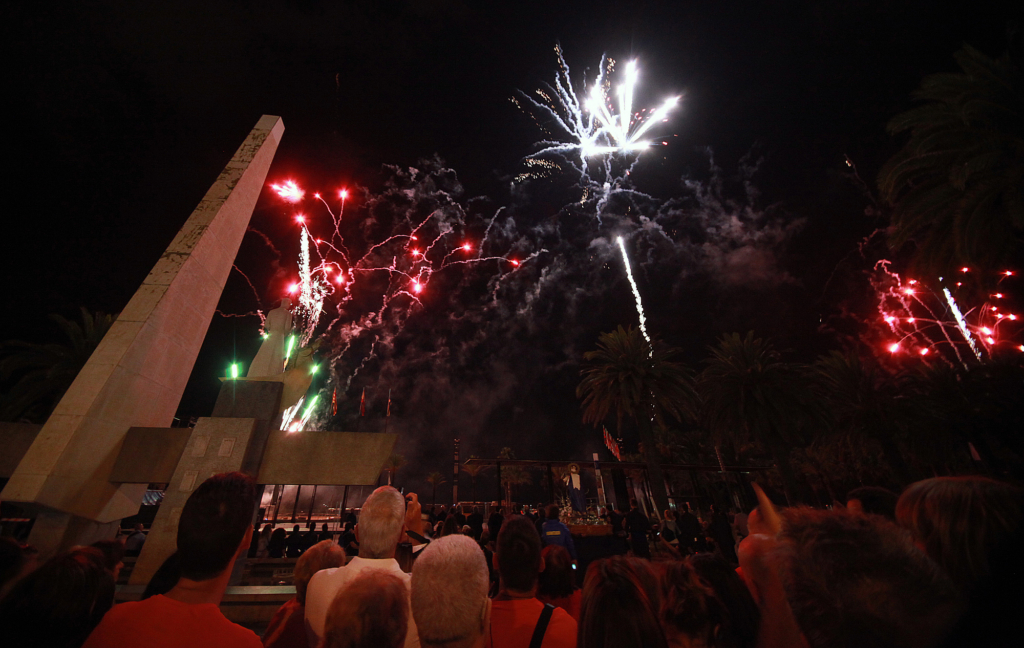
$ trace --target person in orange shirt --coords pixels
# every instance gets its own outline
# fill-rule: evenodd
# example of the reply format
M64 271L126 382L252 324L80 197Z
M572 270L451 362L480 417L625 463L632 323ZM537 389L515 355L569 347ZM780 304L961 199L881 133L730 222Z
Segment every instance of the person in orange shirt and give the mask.
M262 648L261 640L252 631L230 622L219 609L236 558L249 548L253 531L251 520L257 502L255 483L251 477L238 472L214 475L204 482L191 494L182 511L178 525L177 544L181 576L177 584L165 595L157 595L141 601L123 603L112 607L86 641L82 648L121 648L127 643L154 648Z
M565 610L544 604L536 598L539 574L544 568L540 538L532 522L521 516L512 516L504 521L498 536L493 560L499 573L499 593L492 601L491 622L487 645L491 648L575 648L577 635L577 623Z
M540 601L563 609L571 615L578 623L580 619L581 590L576 586L575 565L569 553L564 547L557 545L548 545L543 549L542 556L545 567L539 578L539 584L537 597Z

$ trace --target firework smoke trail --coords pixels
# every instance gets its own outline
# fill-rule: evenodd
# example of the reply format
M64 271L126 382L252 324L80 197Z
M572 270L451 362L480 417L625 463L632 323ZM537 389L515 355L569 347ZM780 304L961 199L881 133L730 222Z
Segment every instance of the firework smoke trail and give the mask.
M636 306L639 317L639 323L640 329L649 346L649 355L653 355L653 345L646 328L646 318L644 312L640 294L632 273L630 263L625 248L623 236L618 236L616 240L620 250L626 270L627 277L632 289L635 298Z
M411 211L395 218L390 235L378 241L368 241L360 258L350 255L341 230L341 209L336 215L320 193L312 194L326 209L332 220L333 231L329 241L314 237L309 229L315 221L302 214L294 215L300 226L300 246L298 262L298 280L289 286L288 293L299 293L294 312L300 347L306 346L315 337L328 300L336 305L338 313L322 333L336 335L344 343L330 353L333 381L347 390L352 381L376 354L383 339L380 327L386 326L385 313L396 309L396 316L388 318L399 329L414 307L422 307L421 297L435 273L459 266L498 261L500 278L513 273L539 253L532 254L522 261L508 256L484 256L482 247L505 208L500 208L486 222L482 241L475 245L466 238L466 215L461 205L443 190L435 190L433 198L440 203L424 218L410 221ZM380 300L377 307L347 324L345 306L353 297L352 290L380 273L386 276L386 282L380 285ZM363 333L377 329L368 348L364 350L362 360L346 378L337 374L334 367L347 353L352 341ZM315 397L308 397L285 413L283 429L298 431L305 427L316 405ZM285 201L293 204L301 201L305 193L294 180L270 186ZM344 210L347 189L339 192Z

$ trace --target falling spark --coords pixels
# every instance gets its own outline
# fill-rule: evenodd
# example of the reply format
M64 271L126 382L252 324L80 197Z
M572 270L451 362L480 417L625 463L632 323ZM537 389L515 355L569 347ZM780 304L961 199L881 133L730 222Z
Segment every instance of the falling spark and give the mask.
M967 325L961 312L948 288L944 287L943 292L947 302L953 313L960 331L972 350L977 359L981 360L981 355L967 327Z
M282 198L288 202L297 203L303 199L305 193L293 180L288 180L280 184L271 184L270 187Z
M649 355L653 355L653 345L646 328L646 319L643 308L640 294L632 273L630 264L625 247L623 237L620 236L616 238L624 263L628 280L630 284L635 298L636 306L639 317L639 325L642 333L649 346Z
M899 351L900 347L899 343L893 343L888 346L888 348L889 352L894 354Z

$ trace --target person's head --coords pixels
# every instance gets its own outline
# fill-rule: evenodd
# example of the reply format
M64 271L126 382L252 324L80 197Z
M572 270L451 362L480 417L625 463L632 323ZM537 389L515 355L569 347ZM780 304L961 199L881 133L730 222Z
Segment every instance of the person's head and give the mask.
M269 540L274 530L272 524L266 524L263 528L260 533L261 538L265 540Z
M568 551L560 545L551 545L544 547L542 554L544 569L539 575L538 584L538 593L546 596L555 598L569 596L577 589L575 583L575 572L572 567L572 558Z
M923 480L910 485L899 498L896 508L897 522L910 532L928 555L940 565L959 587L969 590L978 580L986 578L999 566L991 564L990 557L1020 529L1024 518L1024 504L1021 488L983 477L944 477Z
M99 550L104 555L104 564L116 582L120 571L123 566L124 548L124 544L118 540L102 540L93 543L91 546Z
M700 647L722 647L732 648L736 645L728 635L728 612L709 584L685 560L666 564L662 578L662 601L660 616L667 641L671 646Z
M448 536L433 542L423 549L413 566L411 584L412 611L421 644L426 647L471 648L483 645L486 631L489 626L490 601L488 597L489 575L484 553L472 539L461 536Z
M503 523L498 534L495 550L494 561L499 572L501 588L517 592L531 592L536 588L539 573L543 568L540 537L533 523L521 516L510 516Z
M629 506L631 510L634 509L638 508L637 502L634 498L629 501Z
M326 522L324 522L321 527L321 531L325 533L328 532L328 523Z
M895 513L898 496L885 488L865 486L851 490L847 495L846 507L850 510L857 513L880 515L891 520L895 520Z
M364 558L392 558L404 531L406 501L399 491L390 486L382 486L371 493L362 508L356 528L359 545L359 555Z
M907 532L878 516L861 515L842 510L820 511L802 507L781 511L782 525L778 545L770 559L780 573L794 615L811 647L824 646L931 646L945 631L957 612L957 595L951 583L941 571L914 543Z
M464 535L472 535L472 528L468 525L463 525L461 529L461 534Z
M180 561L178 553L174 552L169 556L157 570L151 578L142 595L141 600L149 598L156 595L165 594L175 587L180 579Z
M276 544L277 543L282 543L286 540L287 534L286 530L283 528L277 528L272 531L271 536L271 542Z
M248 548L252 531L251 521L256 503L256 491L253 479L242 473L235 472L214 475L202 483L189 497L180 515L177 533L177 549L179 556L181 576L189 580L200 581L215 578L229 568L240 550Z
M664 519L667 520L675 520L676 518L675 512L670 509L668 509L664 511Z
M560 512L559 508L556 504L552 504L546 507L545 514L546 519L551 520L558 520Z
M308 549L300 556L294 567L293 580L296 591L296 600L304 606L308 584L314 574L323 569L335 568L344 566L346 561L346 555L343 549L335 544L330 539L319 542Z
M733 566L726 562L720 555L708 553L700 553L689 556L686 560L703 582L711 588L726 610L728 619L724 627L720 628L716 637L718 645L740 648L752 648L756 647L760 620L760 611L747 586L737 573Z
M394 574L381 570L365 570L355 577L345 588L343 595L336 596L328 609L321 648L398 648L403 646L408 628L409 594L404 581Z
M441 536L447 536L457 534L459 529L458 523L454 515L452 515L447 517L442 525Z
M137 532L143 532L144 530L144 526L142 523L138 523L134 525L134 531Z
M40 645L62 647L80 646L113 604L115 588L113 577L106 568L104 555L97 549L86 546L53 558L19 581L0 603L0 625L5 645L18 646Z
M297 525L294 525L292 530L292 534L299 534L300 532L300 525L295 524Z
M667 647L666 639L658 615L661 603L658 579L649 562L636 558L617 556L592 562L585 577L581 603L577 647L582 648L598 648Z

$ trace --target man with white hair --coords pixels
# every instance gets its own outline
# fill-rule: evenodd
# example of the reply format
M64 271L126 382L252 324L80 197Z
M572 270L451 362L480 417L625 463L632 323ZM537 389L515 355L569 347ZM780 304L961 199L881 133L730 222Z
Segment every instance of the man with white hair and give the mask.
M327 614L332 602L356 576L367 570L380 570L391 573L402 579L408 589L411 576L402 571L395 557L397 546L405 534L407 513L405 498L392 486L383 486L375 490L366 500L361 510L355 529L355 534L359 544L359 553L346 566L322 570L316 573L307 586L305 610L305 624L310 647L319 646L324 635ZM410 613L405 643L406 648L418 647L419 643L413 619ZM420 514L420 508L414 495L410 494L409 514L418 522Z
M486 632L490 624L489 574L484 553L472 538L464 535L449 535L433 542L422 551L414 564L411 582L411 605L421 645L430 648L482 648L485 644Z

